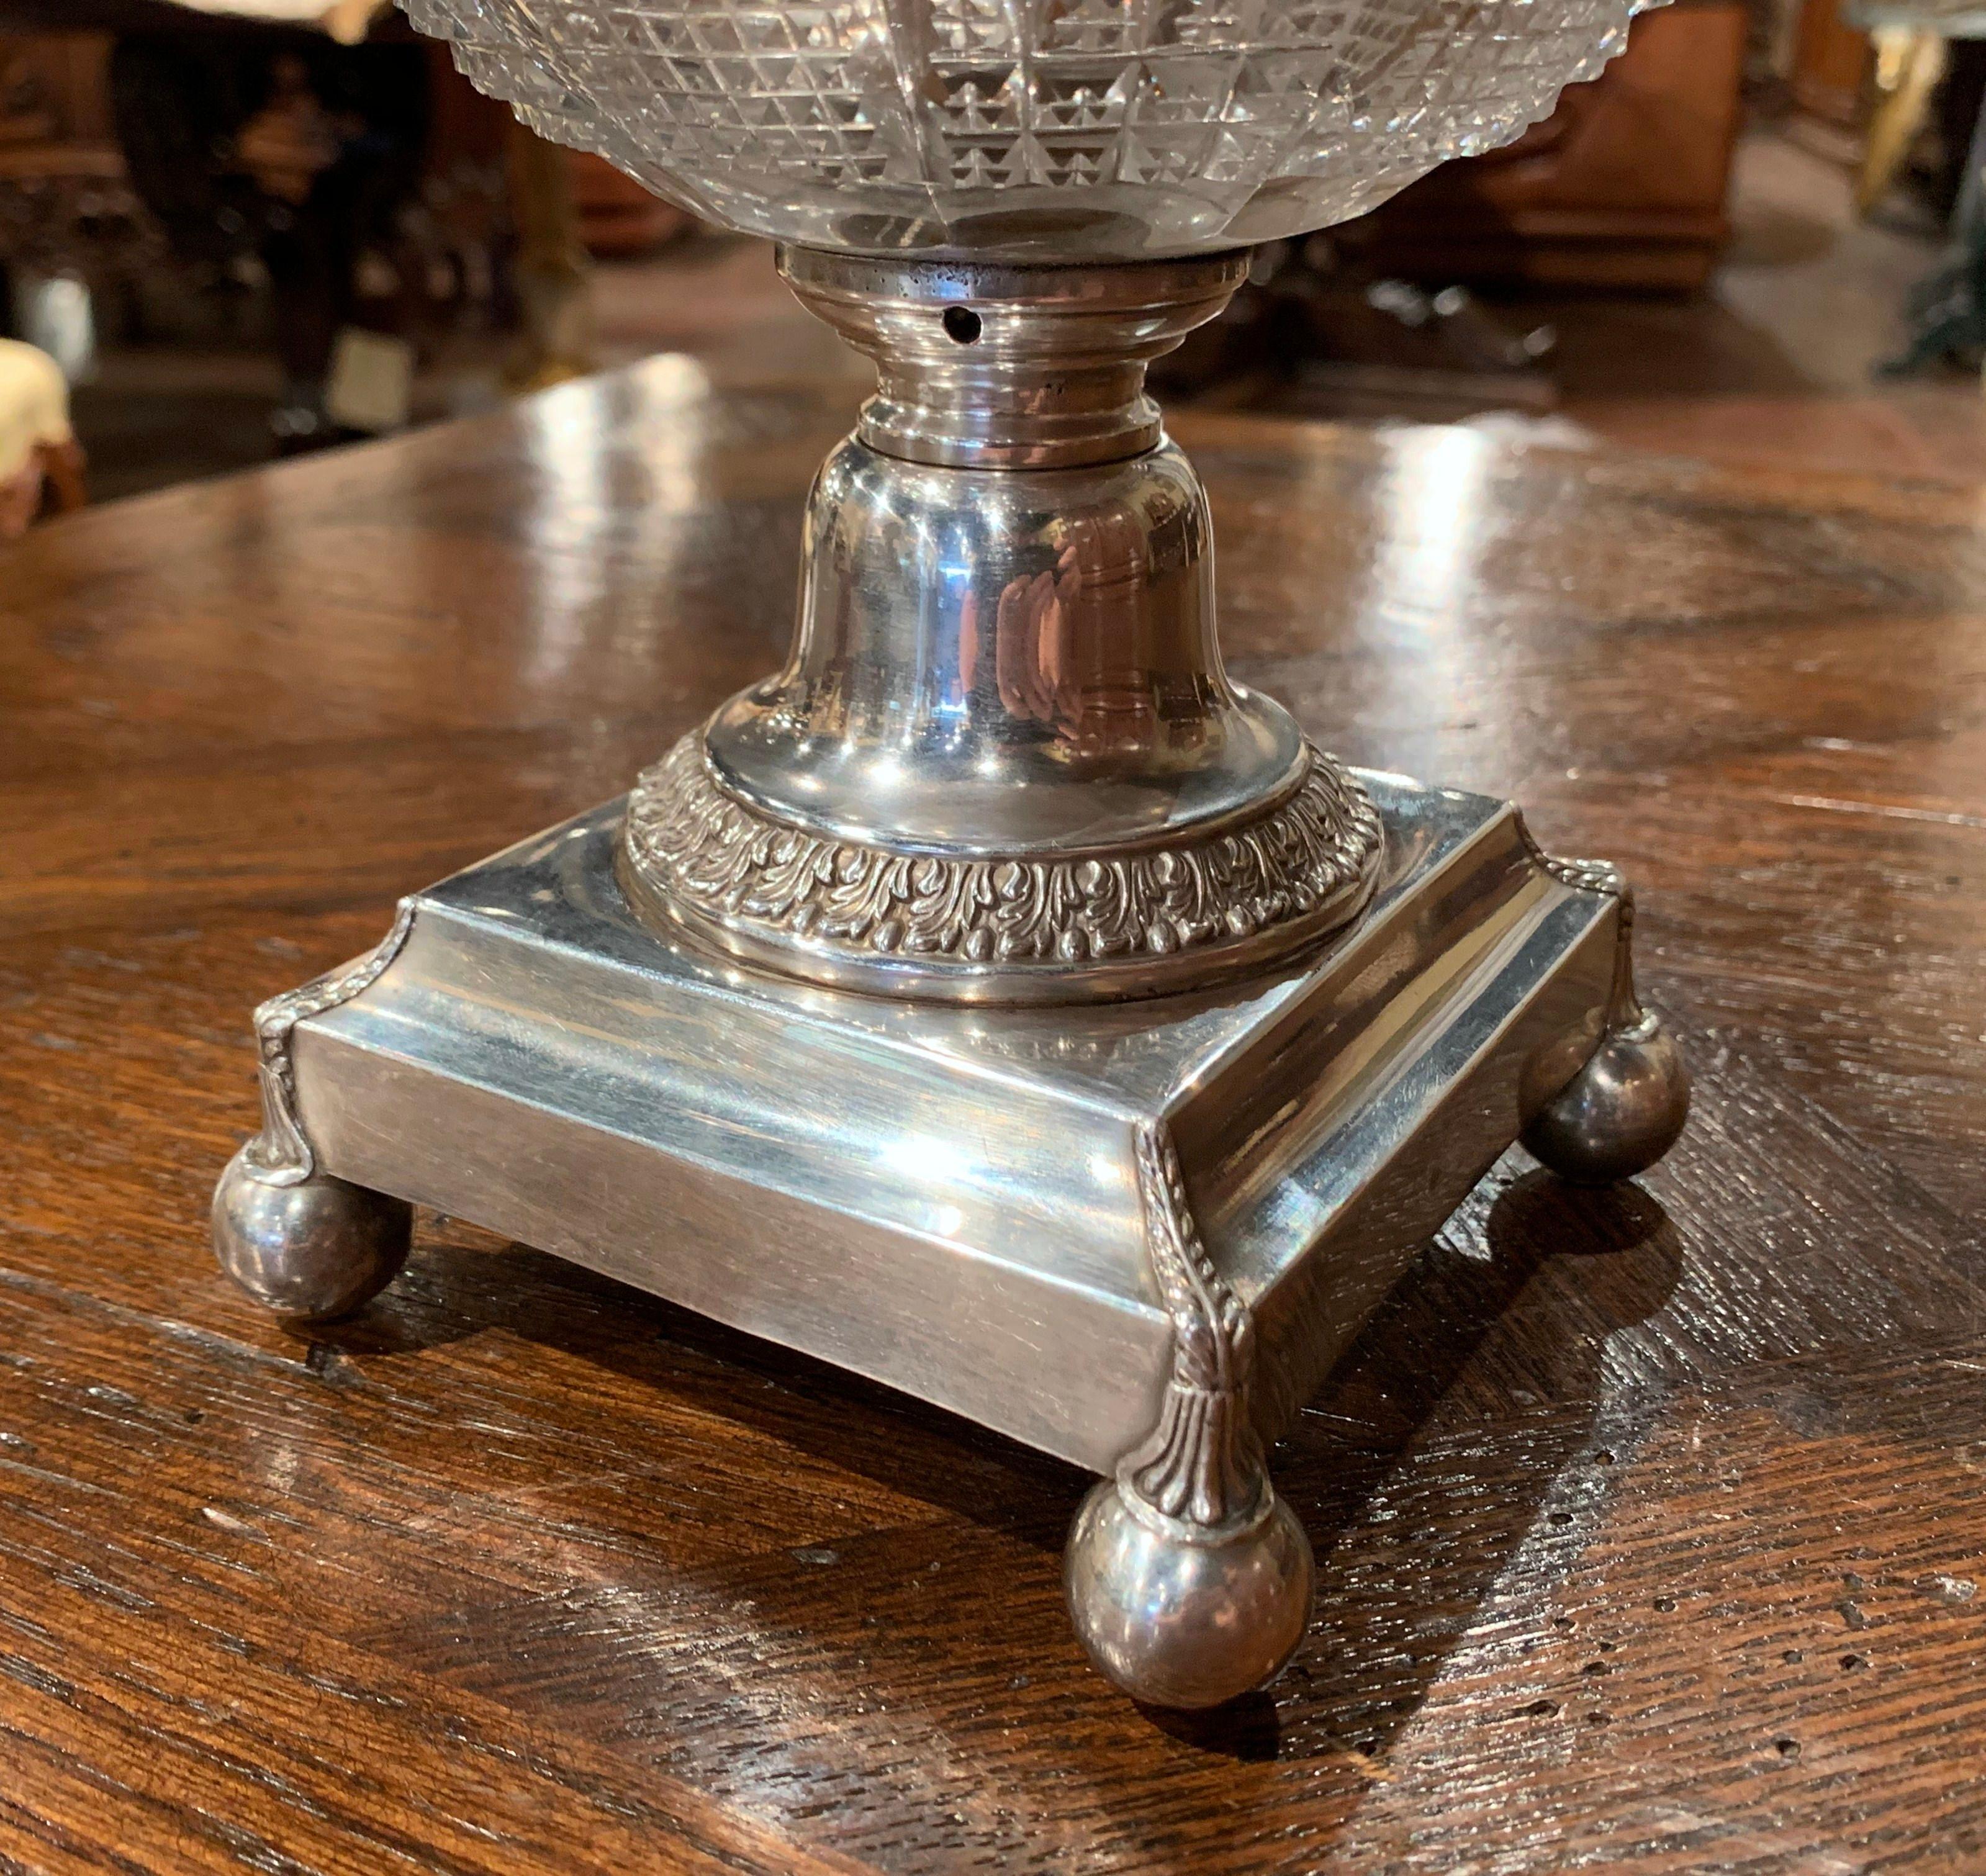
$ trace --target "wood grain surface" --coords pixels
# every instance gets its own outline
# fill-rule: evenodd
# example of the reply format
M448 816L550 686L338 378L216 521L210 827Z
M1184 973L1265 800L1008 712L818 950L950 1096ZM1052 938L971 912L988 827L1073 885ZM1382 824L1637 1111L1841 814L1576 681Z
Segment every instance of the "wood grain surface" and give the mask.
M1617 858L1640 885L1644 986L1685 1036L1698 1078L1691 1131L1655 1174L1610 1194L1564 1188L1513 1154L1428 1247L1274 1463L1321 1563L1313 1631L1272 1692L1192 1722L1139 1710L1086 1669L1060 1608L1059 1551L1083 1478L961 1423L452 1221L424 1217L408 1275L358 1320L299 1338L229 1288L205 1246L211 1181L254 1117L250 1008L376 939L398 894L611 793L714 702L776 662L788 629L802 490L849 412L803 388L723 396L670 359L487 419L83 514L7 549L0 572L0 1871L1971 1871L1986 1858L1986 536L1983 493L1518 450L1462 429L1361 434L1213 416L1179 423L1213 493L1229 660L1350 759L1520 798L1553 848Z

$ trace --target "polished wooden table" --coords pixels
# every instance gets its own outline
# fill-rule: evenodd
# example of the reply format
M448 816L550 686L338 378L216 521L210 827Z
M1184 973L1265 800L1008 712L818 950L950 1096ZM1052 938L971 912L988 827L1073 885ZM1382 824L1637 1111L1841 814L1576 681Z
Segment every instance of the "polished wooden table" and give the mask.
M233 1291L207 1257L211 1181L254 1117L249 1009L375 940L397 894L602 797L783 648L805 483L847 409L804 388L721 396L668 359L484 421L91 512L40 530L0 558L0 1869L29 1871L1055 1870L1854 1872L1986 1868L1986 493L1513 449L1463 429L1363 435L1216 416L1180 421L1214 494L1230 662L1349 758L1521 798L1552 847L1617 858L1642 888L1644 987L1679 1023L1698 1073L1692 1130L1641 1184L1599 1195L1566 1189L1512 1155L1425 1252L1275 1462L1321 1565L1313 1632L1273 1694L1193 1722L1139 1711L1086 1668L1059 1607L1062 1538L1086 1480L1058 1463L524 1249L427 1218L407 1277L357 1322L293 1336Z

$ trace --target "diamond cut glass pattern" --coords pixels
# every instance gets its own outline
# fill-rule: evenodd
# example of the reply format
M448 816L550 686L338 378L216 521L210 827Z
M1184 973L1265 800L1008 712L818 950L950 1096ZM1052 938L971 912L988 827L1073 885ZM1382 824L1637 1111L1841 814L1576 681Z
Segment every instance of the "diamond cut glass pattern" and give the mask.
M1593 77L1623 43L1636 0L401 0L416 25L449 41L465 74L553 140L600 152L661 195L729 227L825 249L1073 261L1185 254L1293 234L1360 214L1439 162L1503 144L1548 113L1563 86Z

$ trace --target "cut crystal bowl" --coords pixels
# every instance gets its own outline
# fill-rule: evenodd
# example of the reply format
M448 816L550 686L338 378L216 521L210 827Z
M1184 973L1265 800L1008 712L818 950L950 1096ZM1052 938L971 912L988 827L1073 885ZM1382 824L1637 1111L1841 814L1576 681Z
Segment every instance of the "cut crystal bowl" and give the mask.
M1548 113L1563 86L1592 77L1621 47L1639 0L401 0L416 27L450 42L459 69L550 140L600 153L658 194L715 223L801 246L844 252L1062 263L1176 256L1288 236L1362 214L1440 162L1502 145Z

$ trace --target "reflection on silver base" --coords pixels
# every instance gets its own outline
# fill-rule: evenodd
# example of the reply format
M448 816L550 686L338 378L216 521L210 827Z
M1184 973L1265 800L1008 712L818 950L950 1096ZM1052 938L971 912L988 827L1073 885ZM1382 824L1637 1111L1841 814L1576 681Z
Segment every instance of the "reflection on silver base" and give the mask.
M298 1149L331 1200L295 1214L299 1249L372 1229L339 1195L355 1187L439 1207L939 1405L1107 1477L1079 1521L1067 1578L1076 1625L1099 1669L1140 1698L1190 1706L1228 1698L1276 1671L1301 1635L1311 1571L1301 1529L1268 1484L1263 1456L1419 1246L1520 1132L1548 1110L1634 1007L1624 955L1625 899L1611 876L1545 861L1506 804L1369 774L1359 778L1385 826L1384 858L1364 917L1310 955L1229 988L1139 1002L997 1009L867 998L773 975L653 933L624 898L614 874L618 802L416 895L392 948L269 1008L262 1065L272 1130L252 1151L298 1191ZM224 1261L275 1302L235 1251L240 1161L217 1207ZM1619 1164L1643 1163L1655 1136L1644 1129ZM261 1210L257 1228L281 1237L289 1214Z

